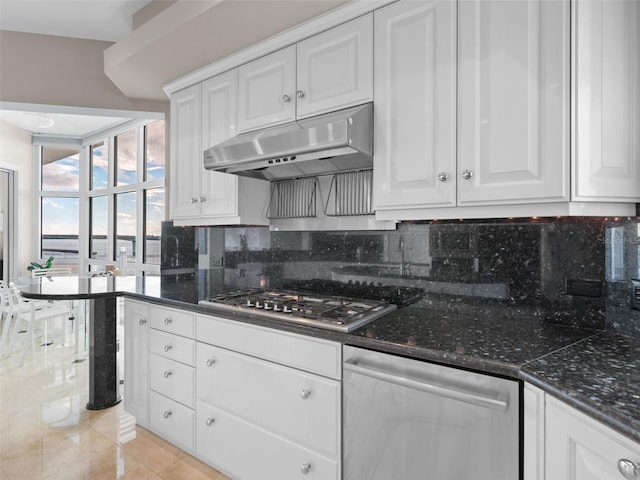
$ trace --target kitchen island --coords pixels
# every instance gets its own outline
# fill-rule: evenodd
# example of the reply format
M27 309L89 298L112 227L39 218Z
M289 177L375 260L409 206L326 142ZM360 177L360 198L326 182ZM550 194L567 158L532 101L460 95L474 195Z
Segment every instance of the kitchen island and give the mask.
M549 324L527 311L515 312L497 305L474 315L454 314L433 309L427 302L419 302L411 306L399 309L348 334L244 314L229 312L223 315L231 320L319 338L393 354L525 381L538 387L635 441L640 441L640 383L633 381L640 368L640 339L609 332ZM195 279L175 282L172 277L100 277L96 278L58 277L21 288L22 294L28 298L55 300L66 299L89 299L92 303L89 327L91 357L92 395L89 408L95 407L106 408L118 402L115 365L115 300L117 296L126 296L149 302L211 315L213 309L197 304L204 297L229 289L225 285L209 281L201 271Z

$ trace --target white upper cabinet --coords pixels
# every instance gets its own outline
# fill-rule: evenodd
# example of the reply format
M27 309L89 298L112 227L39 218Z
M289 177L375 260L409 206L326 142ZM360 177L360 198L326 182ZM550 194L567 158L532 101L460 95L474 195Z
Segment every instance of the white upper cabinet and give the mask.
M239 131L250 131L261 127L283 123L295 120L295 98L296 92L295 69L296 47L294 45L258 59L239 67L239 102L238 123Z
M202 150L206 149L234 136L236 132L237 104L237 91L238 71L234 69L202 83ZM204 170L203 185L204 195L208 199L202 205L202 216L228 215L237 215L238 176Z
M370 14L338 26L278 51L245 64L239 67L239 97L238 130L244 132L266 127L371 101L373 96L373 20Z
M573 199L584 201L627 201L640 202L640 4L637 0L617 1L592 0L573 2L574 34L573 77L574 124L573 167L576 173L573 184Z
M204 169L198 161L202 158L201 139L201 85L199 84L175 93L171 96L170 115L171 144L170 185L170 215L172 219L183 218L191 218L200 216L200 204L201 180Z
M297 86L296 95L297 117L302 118L371 101L373 94L373 15L367 15L312 37L297 44Z
M503 0L471 1L458 2L458 62L458 206L475 205L569 201L569 1Z
M449 1L399 2L375 11L375 91L375 151L374 170L375 200L377 212L389 209L406 208L422 208L434 206L455 206L456 198L456 3Z
M242 224L267 225L266 206L269 196L269 183L206 170L203 165L203 150L236 134L237 110L237 70L232 70L201 83L175 93L171 97L171 158L170 195L171 217L176 225L221 225Z

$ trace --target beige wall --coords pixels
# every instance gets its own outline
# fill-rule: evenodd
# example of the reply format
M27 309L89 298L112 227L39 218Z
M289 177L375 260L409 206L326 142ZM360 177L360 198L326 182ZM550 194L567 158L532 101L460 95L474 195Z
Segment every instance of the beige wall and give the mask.
M136 100L127 98L111 81L104 73L103 51L113 44L109 42L7 31L0 31L0 101L97 108L161 112L168 111L168 102Z
M16 209L16 215L19 240L14 252L17 256L18 260L16 264L17 274L23 276L27 274L27 267L32 260L33 262L34 242L33 226L34 222L33 159L33 148L31 142L31 134L19 128L0 120L0 167L13 170L17 166L18 184L18 189Z

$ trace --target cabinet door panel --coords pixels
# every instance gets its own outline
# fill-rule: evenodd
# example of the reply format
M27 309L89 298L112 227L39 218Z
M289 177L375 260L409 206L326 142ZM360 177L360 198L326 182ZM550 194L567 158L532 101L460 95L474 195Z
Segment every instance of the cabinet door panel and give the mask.
M456 27L455 2L435 1L431 2L399 2L375 12L375 160L374 176L376 209L455 206L455 135ZM440 172L447 174L448 178L445 182L437 180Z
M191 218L200 216L200 205L199 201L202 172L202 159L203 153L201 145L201 85L198 84L176 93L171 97L171 160L170 166L171 198L170 210L171 218Z
M617 464L620 459L627 459L640 465L640 445L633 443L604 426L547 395L548 401L546 411L546 478L550 480L622 480Z
M238 70L234 69L202 83L203 110L202 139L203 149L216 145L236 135L237 104L238 94ZM202 188L202 216L209 216L238 215L238 176L210 171L203 169Z
M171 360L155 354L150 355L150 388L155 391L181 403L193 409L195 397L195 371L193 367Z
M295 480L306 478L321 480L338 480L340 476L340 465L337 460L324 457L255 426L206 403L197 401L196 433L197 437L197 454L233 478L240 480L258 479L263 480ZM307 475L303 474L301 467L307 463L309 467Z
M148 412L149 364L148 360L149 340L148 305L126 299L125 304L125 365L124 406L126 411L135 417L138 424L144 426L148 426Z
M333 457L339 457L341 432L340 413L341 399L339 382L205 344L197 343L197 371L198 399L219 407L237 416L299 444Z
M185 450L192 452L194 448L195 411L175 401L152 391L150 393L150 422L151 428L163 438Z
M305 95L297 99L297 117L301 118L370 101L373 95L373 28L372 15L367 15L300 42L297 46L297 88Z
M531 0L459 2L458 193L458 205L471 205L561 201L568 200L569 132L569 67L569 1L540 2ZM470 179L461 178L464 171L472 172Z
M331 378L340 379L342 371L342 348L340 343L313 337L272 329L212 316L198 315L196 322L197 339L202 342L213 344L231 350L314 373Z
M239 96L238 129L240 132L295 120L295 58L296 46L291 46L239 67ZM283 95L288 95L289 101L283 101Z
M640 4L636 1L594 1L573 3L576 47L574 51L574 126L575 143L573 164L575 169L574 200L623 200L640 201L640 100Z
M151 328L150 337L150 352L189 365L193 366L195 362L195 340L190 339L156 330Z

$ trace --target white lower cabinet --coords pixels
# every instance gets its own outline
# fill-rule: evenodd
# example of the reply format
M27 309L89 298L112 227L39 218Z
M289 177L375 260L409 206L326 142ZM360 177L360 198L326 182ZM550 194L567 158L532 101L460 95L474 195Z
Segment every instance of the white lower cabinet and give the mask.
M199 314L196 320L196 455L235 480L335 479L341 479L341 371L337 366L341 361L341 345L338 343Z
M525 480L619 480L640 478L640 445L590 417L528 384L525 388ZM627 467L627 476L620 471Z
M239 416L259 427L289 438L298 444L333 457L338 457L340 444L340 429L338 424L340 403L340 384L336 381L198 342L197 363L198 399L217 406L234 415Z
M273 433L206 403L197 401L197 437L198 453L202 458L229 475L235 480L286 480L301 479L338 480L340 476L340 462L338 458L327 458Z
M147 303L126 299L125 304L124 344L125 364L124 393L124 409L136 418L136 422L143 427L147 427L149 423L148 405L149 385L149 307Z
M168 441L189 452L193 452L194 448L194 428L195 414L194 410L185 406L178 402L153 391L150 391L150 426L153 431Z
M153 354L150 357L150 388L155 391L171 398L191 408L194 408L195 388L195 371L193 367Z

